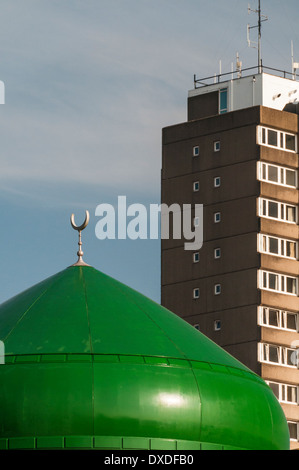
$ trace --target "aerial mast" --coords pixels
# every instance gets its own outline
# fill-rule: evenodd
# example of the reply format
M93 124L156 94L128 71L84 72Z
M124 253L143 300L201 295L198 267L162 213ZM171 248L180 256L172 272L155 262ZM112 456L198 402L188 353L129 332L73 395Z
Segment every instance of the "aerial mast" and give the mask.
M260 0L259 0L258 5L258 60L259 74L262 65L261 52L261 4Z
M264 15L262 15L261 10L261 0L258 0L258 9L256 10L252 10L248 4L248 15L252 12L256 13L258 16L258 25L253 26L247 25L247 36L248 46L251 47L257 48L258 52L258 72L261 73L262 69L262 61L261 44L261 40L262 22L267 21L268 17ZM250 30L255 28L259 29L258 30L258 42L257 44L250 40Z

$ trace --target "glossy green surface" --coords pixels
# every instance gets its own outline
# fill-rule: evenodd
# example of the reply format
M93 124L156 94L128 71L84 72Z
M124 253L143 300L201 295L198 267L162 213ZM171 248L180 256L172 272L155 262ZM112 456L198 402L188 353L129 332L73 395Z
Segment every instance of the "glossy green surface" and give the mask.
M281 408L269 387L256 375L180 318L126 286L90 267L70 267L26 291L0 306L0 338L5 344L5 365L0 365L0 448L93 448L196 449L211 448L262 449L289 449L289 437L287 424Z

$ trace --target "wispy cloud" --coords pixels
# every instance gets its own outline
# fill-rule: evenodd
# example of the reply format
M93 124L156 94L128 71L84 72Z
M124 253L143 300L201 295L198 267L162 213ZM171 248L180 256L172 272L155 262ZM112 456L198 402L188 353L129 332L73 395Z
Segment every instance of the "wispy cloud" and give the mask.
M70 9L71 18L59 14L58 2L41 2L32 17L22 16L14 39L18 46L13 46L10 40L4 53L15 58L14 65L7 57L7 106L0 110L3 118L3 124L0 130L2 145L0 156L1 162L0 182L40 180L104 185L108 187L117 185L149 189L159 182L161 159L161 127L169 123L169 116L179 121L185 118L184 106L171 94L178 75L174 66L171 76L165 63L165 56L172 65L184 56L183 45L178 46L174 52L172 44L161 44L161 29L157 37L149 38L149 24L145 34L141 25L134 32L123 27L119 31L112 22L107 26L99 16L100 24L83 8L86 17L81 18L82 4L76 1L78 10ZM14 5L4 13L15 18L16 11ZM99 14L103 10L96 7L97 2L86 2ZM139 20L131 17L126 13L131 23ZM17 2L20 9L26 11L24 5ZM141 34L140 40L136 42L136 35ZM31 34L23 36L28 28ZM47 16L47 24L42 20ZM120 23L120 11L117 16Z
M1 58L0 77L6 83L6 105L0 108L1 122L0 185L18 181L20 185L34 181L99 185L107 188L124 187L147 191L158 190L160 181L161 153L161 127L185 120L187 89L192 87L193 72L207 74L217 71L219 58L230 67L229 58L233 61L236 50L242 45L244 57L253 57L254 52L247 49L245 34L246 24L246 5L238 0L206 2L190 0L183 3L179 0L103 0L67 1L49 0L3 0L0 22L0 54Z
M131 202L158 202L160 189L161 147L161 127L186 120L187 89L192 88L193 74L208 76L218 72L220 58L223 71L229 71L237 50L245 67L256 64L256 51L246 46L246 22L253 24L257 18L247 16L247 0L233 0L109 0L1 0L0 31L0 78L6 85L6 104L0 107L0 211L6 222L6 230L2 230L3 267L0 296L3 300L68 265L75 255L77 244L69 224L69 214L74 211L79 220L85 209L89 209L93 218L84 239L84 250L94 266L154 298L160 296L160 244L129 242L101 243L94 237L94 206L102 202L116 203L118 195L127 195ZM297 21L298 0L263 2L263 7L270 20L263 25L263 55L265 65L288 69L290 65L290 40L294 41L295 59L299 60L299 33ZM258 2L251 0L253 9Z

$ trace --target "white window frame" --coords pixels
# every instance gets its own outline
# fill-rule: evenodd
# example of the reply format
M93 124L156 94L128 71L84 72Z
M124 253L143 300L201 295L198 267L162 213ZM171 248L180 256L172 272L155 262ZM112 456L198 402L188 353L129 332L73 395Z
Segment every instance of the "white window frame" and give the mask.
M214 331L220 331L221 329L221 320L215 320L214 323Z
M221 248L218 247L214 249L214 259L219 259L221 256ZM217 252L219 249L219 255Z
M260 217L267 218L272 220L281 221L286 223L297 224L298 218L298 206L292 204L286 203L279 201L266 198L261 198L261 196L258 200L258 214ZM273 203L277 204L278 217L274 217L269 215L269 203ZM295 209L295 220L288 220L286 217L288 207ZM264 208L266 209L264 212Z
M287 295L298 296L298 277L293 276L279 273L265 270L258 270L258 286L260 289ZM287 292L287 279L289 278L295 281L295 292ZM276 276L277 288L273 288L269 287L270 285L270 275Z
M215 212L214 215L214 223L220 223L221 221L221 212ZM217 220L217 217L219 217L219 220Z
M269 380L264 381L268 384L271 389L272 389L270 384L273 384L278 386L278 396L277 398L280 403L284 403L294 405L298 405L299 403L298 401L299 397L299 389L298 385L294 384L287 384ZM296 400L287 400L287 392L288 388L293 389L295 389L296 396Z
M219 152L221 148L221 145L220 140L216 140L218 141L214 141L214 152Z
M220 295L221 293L221 285L222 284L218 283L214 285L214 294L216 295Z
M217 188L221 186L221 177L217 176L218 177L214 177L214 188Z
M257 141L259 145L266 146L268 147L286 151L293 153L297 153L298 149L297 135L291 132L288 132L276 129L263 126L258 126L257 131ZM286 148L286 137L287 135L291 136L295 138L295 150L289 149ZM277 133L277 145L272 145L268 143L269 139L268 138L268 131L272 131ZM263 131L265 134L265 143L263 140Z
M200 296L200 289L198 288L194 288L193 291L193 299L198 299Z
M193 263L198 263L200 259L200 255L199 252L195 252L194 254L193 252ZM198 257L198 259L195 258Z
M200 149L198 145L196 146L194 146L193 149L193 157L195 157L199 156L200 152Z
M295 421L292 421L288 420L287 423L290 424L295 424L297 429L297 438L295 439L290 437L290 441L297 442L299 441L299 423Z
M294 369L298 369L296 362L296 360L298 364L298 349L289 348L284 346L266 343L261 343L261 341L258 345L258 361L261 363L265 363ZM278 361L270 361L270 348L275 349L277 353ZM288 361L289 353L291 357L291 362L294 361L295 363L290 364Z
M297 312L293 312L272 307L264 306L258 306L258 324L265 327L288 331L293 332L298 332L299 328L299 315ZM270 324L269 317L270 310L277 312L277 320L278 326ZM295 321L296 327L295 329L291 328L287 328L287 316L289 315L295 316Z
M198 192L200 188L200 186L199 181L195 181L194 183L193 181L193 192Z
M257 176L258 180L266 182L271 184L283 186L283 187L296 188L298 187L298 171L294 169L286 167L281 166L267 162L259 161L257 164ZM295 185L290 185L286 183L286 175L287 171L292 171L295 175ZM269 179L269 167L273 167L277 168L277 173L278 177L276 181Z
M298 243L297 241L275 236L263 234L264 233L258 233L258 252L269 255L274 256L282 257L287 259L298 260ZM270 239L278 240L278 253L270 252ZM287 256L287 243L293 243L295 246L295 256ZM263 246L266 245L266 247Z

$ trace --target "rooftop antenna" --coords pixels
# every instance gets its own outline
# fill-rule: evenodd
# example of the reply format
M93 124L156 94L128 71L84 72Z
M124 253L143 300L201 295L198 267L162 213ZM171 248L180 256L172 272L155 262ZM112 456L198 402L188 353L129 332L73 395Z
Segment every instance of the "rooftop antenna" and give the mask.
M239 54L237 51L236 58L236 69L238 78L241 78L242 74L242 61L240 61Z
M251 9L249 3L248 6L248 15L252 12L257 14L258 16L258 25L253 26L247 25L247 38L248 46L251 47L258 49L258 73L261 73L262 69L261 47L261 36L262 22L264 22L268 20L267 16L261 14L261 0L258 0L258 9L256 10ZM250 40L250 30L257 28L258 28L258 41L257 43Z
M221 80L222 70L222 63L220 58L219 63L219 67L218 82L222 81ZM217 83L217 75L215 72L214 77L214 83Z

